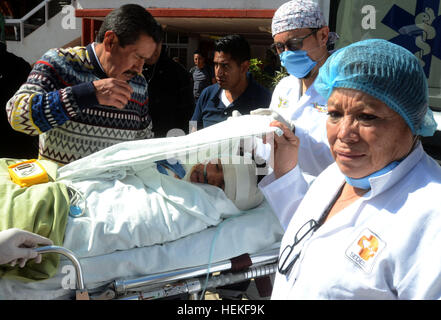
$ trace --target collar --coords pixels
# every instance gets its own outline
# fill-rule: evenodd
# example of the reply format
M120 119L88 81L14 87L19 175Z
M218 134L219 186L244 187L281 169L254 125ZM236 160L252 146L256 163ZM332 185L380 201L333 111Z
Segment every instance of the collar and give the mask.
M212 94L211 100L217 108L221 108L220 107L218 103L222 101L219 98L220 93L222 89L218 83L213 84L213 85L215 89L213 92L215 94Z
M95 47L95 43L91 43L86 46L86 49L89 55L91 62L94 67L93 71L96 76L101 79L105 78L109 78L108 77L103 68L96 54Z
M421 142L419 140L418 144L410 154L403 160L400 163L397 167L385 174L377 177L370 178L371 189L366 195L368 200L384 192L392 187L402 179L406 175L410 172L421 159L425 153L422 146Z
M351 178L347 176L345 176L346 183L357 188L368 190L371 189L370 183L370 179L374 177L383 175L392 170L397 166L399 165L400 161L393 161L388 165L381 169L365 177L361 178Z
M250 72L247 73L247 78L248 84L245 90L239 97L229 104L228 108L234 107L236 103L248 95L251 95L251 91L255 84L255 82ZM215 103L217 108L221 108L223 109L227 107L222 103L222 106L220 106L221 99L219 97L222 89L218 83L216 83L217 89L215 94L211 100Z

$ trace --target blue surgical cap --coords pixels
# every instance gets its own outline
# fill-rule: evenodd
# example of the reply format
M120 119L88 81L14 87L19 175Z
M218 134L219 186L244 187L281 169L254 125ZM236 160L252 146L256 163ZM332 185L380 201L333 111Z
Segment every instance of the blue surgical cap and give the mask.
M436 123L433 114L428 105L428 83L424 72L418 60L411 52L400 46L382 39L369 39L352 44L337 51L330 56L322 67L316 80L314 86L318 93L328 99L334 88L346 88L358 90L370 95L383 102L402 117L415 135L426 136L432 136L436 130Z

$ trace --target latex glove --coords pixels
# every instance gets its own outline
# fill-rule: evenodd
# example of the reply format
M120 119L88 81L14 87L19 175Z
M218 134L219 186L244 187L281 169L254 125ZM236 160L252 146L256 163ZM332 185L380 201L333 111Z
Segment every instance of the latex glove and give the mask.
M295 133L295 125L293 121L285 119L281 114L276 111L272 110L268 108L259 108L261 109L257 109L250 112L251 115L264 115L271 116L272 120L274 120L282 123L287 127L294 133Z
M36 259L37 264L41 262L41 255L31 248L35 248L39 245L52 245L53 243L51 240L36 234L23 230L13 228L0 232L0 265L8 263L11 263L11 266L15 266L18 262L21 268L23 268L29 259Z
M227 120L229 120L229 119L238 117L242 115L239 111L235 110L234 111L233 109L232 114L230 117L229 116Z
M276 127L282 131L282 134L277 134L277 132L268 134L264 139L263 143L269 143L273 151L273 156L270 160L270 166L273 168L276 179L279 178L291 170L297 165L298 159L298 150L300 143L299 138L284 124L278 121L272 121L270 124L271 127Z

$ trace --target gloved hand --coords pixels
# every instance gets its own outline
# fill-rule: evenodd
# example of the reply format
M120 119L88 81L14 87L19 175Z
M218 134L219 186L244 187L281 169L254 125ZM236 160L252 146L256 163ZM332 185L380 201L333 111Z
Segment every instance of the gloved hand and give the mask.
M275 120L280 122L287 126L294 134L295 132L295 125L293 121L285 119L283 116L276 111L272 110L268 108L259 108L261 109L257 109L250 112L251 115L264 115L271 116L272 120Z
M23 230L13 228L0 232L0 265L8 263L11 263L11 266L15 266L18 262L20 267L23 268L29 259L36 259L37 264L41 262L41 255L32 249L37 247L37 245L52 245L53 243L51 240L36 234Z
M226 119L229 120L229 119L238 117L242 115L239 111L235 110L233 110L231 116Z
M273 168L276 179L280 178L282 176L293 169L297 165L298 159L298 151L300 143L299 139L284 123L277 121L273 120L270 124L271 127L277 127L281 131L280 135L276 130L274 135L267 135L264 139L263 143L269 143L273 152L273 156L270 160L270 166Z

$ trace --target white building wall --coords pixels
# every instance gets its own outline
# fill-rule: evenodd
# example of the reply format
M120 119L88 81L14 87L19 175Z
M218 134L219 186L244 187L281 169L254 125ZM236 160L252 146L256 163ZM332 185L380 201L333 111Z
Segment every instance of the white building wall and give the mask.
M60 12L45 24L26 37L22 42L10 41L7 42L8 50L9 51L23 58L31 64L38 60L49 48L62 47L70 43L81 36L81 19L75 19L75 29L68 29L62 28L62 20L65 15ZM208 9L275 9L287 1L285 0L147 0L131 0L130 3L136 3L147 8L185 8ZM129 2L128 1L108 0L78 0L72 2L77 9L94 9L115 8ZM313 0L319 3L324 13L325 17L329 17L330 0ZM188 53L192 52L197 48L197 43L189 42ZM189 63L191 64L192 57L189 57Z
M273 9L278 7L287 0L131 0L130 3L138 4L148 8L186 8L209 9ZM96 8L115 8L127 3L127 1L109 0L78 0L77 2L83 9Z
M141 5L147 8L186 8L209 9L276 9L288 0L132 0L129 2ZM78 6L84 9L103 8L115 8L127 3L127 1L109 0L77 0ZM329 6L330 0L313 0L319 3L326 18L329 16Z

